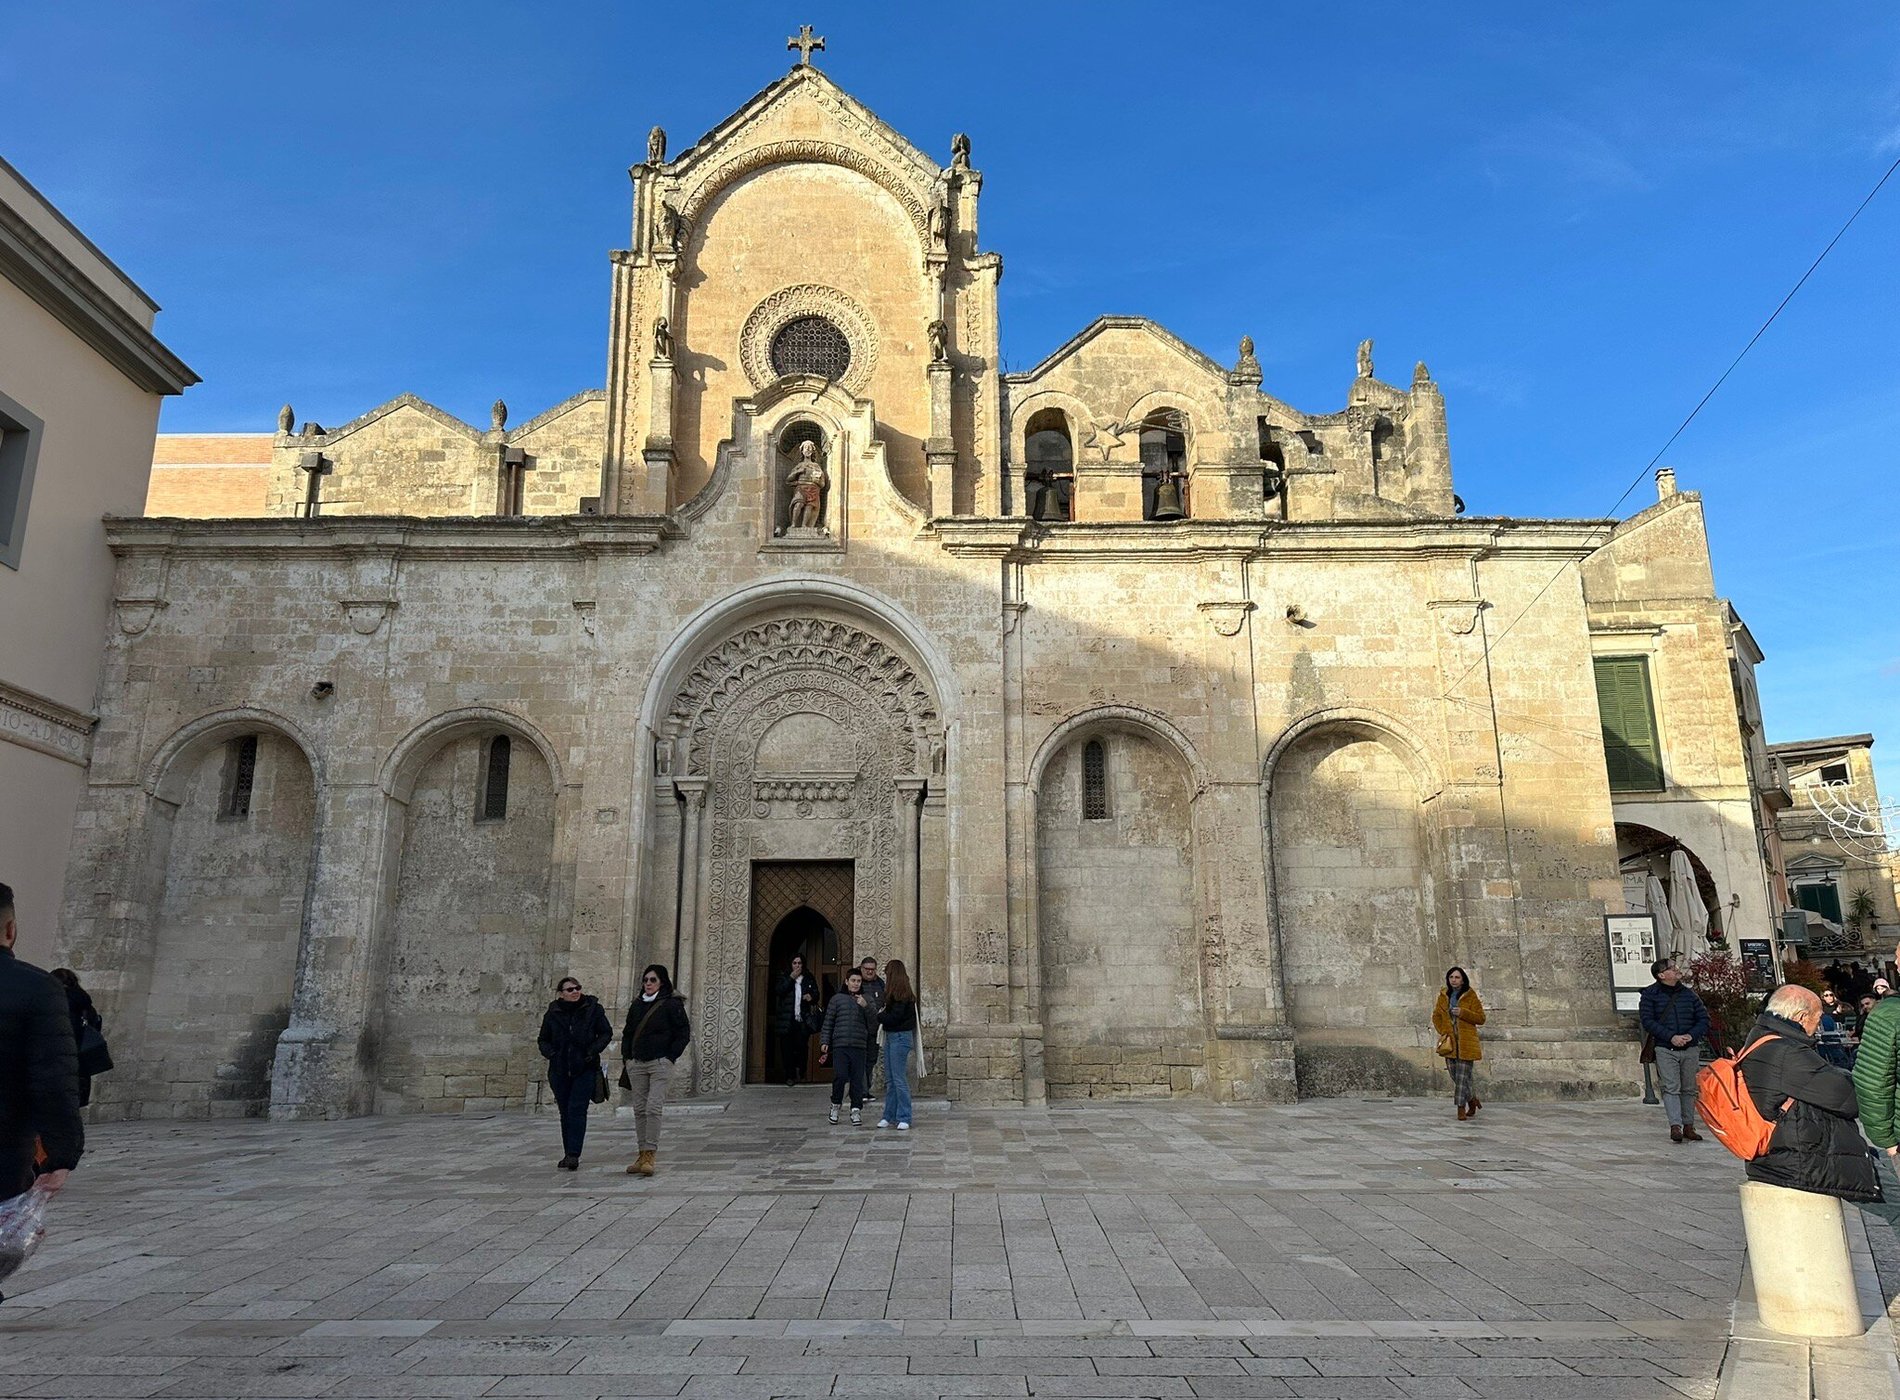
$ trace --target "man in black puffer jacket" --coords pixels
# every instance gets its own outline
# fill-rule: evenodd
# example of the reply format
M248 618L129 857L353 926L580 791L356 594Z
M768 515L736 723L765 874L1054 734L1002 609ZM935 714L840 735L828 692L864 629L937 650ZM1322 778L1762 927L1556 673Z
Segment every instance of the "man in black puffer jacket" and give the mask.
M42 1178L46 1187L58 1191L83 1154L84 1134L79 1110L77 1055L64 989L48 973L18 960L12 951L17 935L13 890L0 883L0 1200L13 1198L35 1184L34 1147L36 1137L48 1154Z
M1750 1032L1748 1053L1739 1070L1759 1113L1776 1124L1767 1153L1745 1165L1747 1177L1767 1184L1831 1195L1857 1203L1883 1200L1875 1166L1857 1125L1858 1103L1852 1077L1823 1058L1814 1044L1822 1009L1820 999L1809 989L1791 983L1774 991Z

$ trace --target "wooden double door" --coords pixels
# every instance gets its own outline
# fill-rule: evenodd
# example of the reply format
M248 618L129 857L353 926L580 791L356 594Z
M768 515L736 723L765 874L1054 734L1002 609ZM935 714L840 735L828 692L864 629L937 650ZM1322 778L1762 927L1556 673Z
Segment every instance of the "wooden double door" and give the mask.
M842 985L845 972L857 964L853 941L855 882L853 861L753 862L751 876L747 1083L778 1083L786 1078L779 1039L772 1029L775 984L788 973L793 955L799 955L817 983L819 1011ZM815 1080L825 1073L818 1065L816 1036L807 1041L804 1078Z

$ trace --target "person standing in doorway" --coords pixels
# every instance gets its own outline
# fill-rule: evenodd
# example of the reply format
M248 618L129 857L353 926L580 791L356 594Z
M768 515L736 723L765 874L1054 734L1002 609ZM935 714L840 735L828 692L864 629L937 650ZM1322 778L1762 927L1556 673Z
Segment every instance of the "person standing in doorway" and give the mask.
M867 1055L875 1036L876 1020L862 991L862 974L855 967L846 973L843 988L833 996L827 1007L819 1034L821 1055L830 1061L833 1073L828 1121L836 1125L847 1086L851 1097L850 1113L853 1126L861 1125L866 1089Z
M919 1032L917 1000L905 966L901 960L893 959L888 965L888 978L879 1023L883 1031L887 1088L878 1128L896 1127L897 1131L910 1131L912 1111L910 1064L915 1037Z
M1695 1130L1694 1107L1702 1041L1710 1032L1710 1018L1704 1003L1693 989L1681 983L1679 970L1670 958L1658 958L1651 966L1655 981L1640 994L1639 1021L1643 1030L1652 1038L1672 1143L1703 1140Z
M819 1014L816 980L806 971L803 956L794 954L788 972L778 979L774 989L772 1027L778 1044L783 1082L789 1087L803 1081L809 1039Z
M1444 1058L1451 1078L1458 1121L1466 1121L1482 1106L1473 1089L1473 1069L1482 1054L1478 1028L1486 1019L1485 1009L1463 968L1454 966L1446 972L1444 989L1439 993L1432 1017L1432 1024L1438 1035L1437 1053Z
M635 1120L638 1156L626 1173L654 1176L667 1086L676 1063L691 1041L690 1021L683 998L675 992L667 968L656 963L644 969L640 996L629 1008L622 1040L622 1053L626 1062L623 1082L630 1091Z
M557 998L547 1007L539 1033L537 1048L548 1064L548 1079L560 1116L564 1155L557 1165L558 1169L577 1170L584 1143L588 1113L601 1069L600 1057L612 1040L611 1023L597 998L585 994L578 979L566 976L557 984Z
M0 1201L20 1195L38 1183L47 1193L61 1190L84 1152L84 1131L78 1104L77 1055L66 998L60 985L47 972L17 959L13 950L18 931L12 887L0 882ZM36 1169L36 1140L46 1159Z

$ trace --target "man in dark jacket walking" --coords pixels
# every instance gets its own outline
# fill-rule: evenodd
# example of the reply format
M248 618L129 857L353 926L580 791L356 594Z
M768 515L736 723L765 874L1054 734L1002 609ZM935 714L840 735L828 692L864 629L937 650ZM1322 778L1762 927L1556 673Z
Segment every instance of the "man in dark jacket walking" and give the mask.
M1655 981L1640 994L1638 1021L1652 1040L1672 1142L1701 1141L1694 1125L1695 1078L1700 1066L1700 1047L1710 1028L1708 1011L1696 992L1680 982L1680 973L1670 958L1660 958L1651 965Z
M64 989L47 972L18 960L13 951L18 934L13 890L0 883L0 1201L17 1196L35 1184L35 1139L44 1147L47 1159L39 1180L48 1191L60 1190L83 1153L84 1133L79 1111L77 1053Z
M1787 1188L1816 1192L1858 1202L1877 1202L1883 1199L1874 1164L1855 1122L1859 1109L1854 1082L1847 1072L1825 1062L1813 1039L1820 1023L1821 1003L1813 991L1791 983L1776 990L1752 1028L1740 1072L1758 1111L1775 1126L1767 1152L1744 1167L1749 1179Z

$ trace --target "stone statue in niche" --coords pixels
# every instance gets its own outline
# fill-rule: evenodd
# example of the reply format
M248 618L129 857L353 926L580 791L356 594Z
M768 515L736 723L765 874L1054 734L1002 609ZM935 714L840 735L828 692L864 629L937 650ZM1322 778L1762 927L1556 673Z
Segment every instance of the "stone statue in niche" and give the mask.
M668 318L661 316L655 318L652 331L653 339L653 354L656 359L667 360L672 359L673 343Z
M661 126L655 125L649 132L647 140L647 165L658 166L664 163L666 154L666 133Z
M948 207L943 204L933 204L929 209L927 217L927 226L930 246L933 251L944 251L947 247L947 233Z
M1357 376L1361 379L1371 379L1374 373L1373 362L1373 339L1367 338L1359 343L1357 351Z
M948 363L948 326L942 319L932 319L927 328L931 360L933 364Z
M817 452L817 444L807 438L798 444L798 456L784 479L788 496L787 535L829 535L824 521L825 494L830 484L828 474Z

